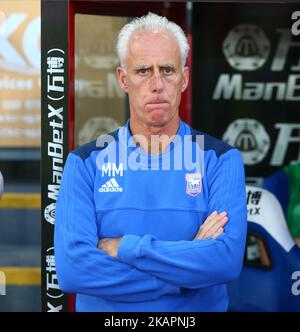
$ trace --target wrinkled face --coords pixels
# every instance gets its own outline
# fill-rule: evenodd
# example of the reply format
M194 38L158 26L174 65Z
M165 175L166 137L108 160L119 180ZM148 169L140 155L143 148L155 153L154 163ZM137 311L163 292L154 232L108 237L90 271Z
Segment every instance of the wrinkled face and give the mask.
M130 39L127 57L126 68L126 74L119 66L117 70L120 85L123 90L128 93L130 106L130 111L131 121L137 121L142 125L150 127L155 126L159 127L164 126L172 120L178 119L181 94L187 86L188 82L188 67L182 69L180 53L178 42L172 35L167 32L140 31L134 34Z

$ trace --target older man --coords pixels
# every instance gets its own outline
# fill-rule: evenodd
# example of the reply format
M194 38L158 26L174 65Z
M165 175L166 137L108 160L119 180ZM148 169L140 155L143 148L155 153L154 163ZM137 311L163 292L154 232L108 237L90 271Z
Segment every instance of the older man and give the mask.
M238 277L242 265L246 231L246 201L243 166L239 152L211 136L197 132L179 119L179 107L181 95L188 85L188 69L185 65L189 47L185 35L179 26L163 17L150 13L144 17L136 19L121 29L117 46L120 65L117 69L120 86L128 94L130 107L130 118L125 126L110 134L81 147L69 154L65 168L56 209L55 243L56 265L60 289L77 294L76 311L226 311L228 304L226 283Z

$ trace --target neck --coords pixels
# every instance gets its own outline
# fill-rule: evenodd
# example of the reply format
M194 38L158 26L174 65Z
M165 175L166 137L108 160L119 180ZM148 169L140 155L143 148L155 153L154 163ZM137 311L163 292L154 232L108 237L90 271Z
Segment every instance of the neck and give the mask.
M131 132L134 137L135 141L142 149L148 153L155 155L161 154L169 145L176 134L178 130L179 126L179 117L175 116L171 121L164 125L160 126L148 126L145 124L138 121L134 121L134 119L130 118L130 128Z

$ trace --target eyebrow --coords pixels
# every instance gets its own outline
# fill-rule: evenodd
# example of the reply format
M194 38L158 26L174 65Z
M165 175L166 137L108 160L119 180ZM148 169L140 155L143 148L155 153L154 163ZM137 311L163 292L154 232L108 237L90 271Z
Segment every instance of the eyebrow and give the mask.
M150 69L154 66L148 65L139 65L135 67L134 70L139 71L137 70L146 69ZM175 69L175 65L171 64L167 64L169 63L161 65L159 67L160 69L169 68Z
M149 69L153 66L143 65L139 65L134 68L136 70L145 69Z
M175 68L175 65L167 63L167 64L162 65L159 67L170 67Z
M175 66L171 64L165 64L158 67L162 69L169 68L175 69Z

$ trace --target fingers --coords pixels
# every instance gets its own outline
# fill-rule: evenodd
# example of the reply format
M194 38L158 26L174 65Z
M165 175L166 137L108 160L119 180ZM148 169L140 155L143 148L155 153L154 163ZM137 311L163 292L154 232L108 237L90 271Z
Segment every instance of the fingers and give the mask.
M222 218L228 215L227 214L225 211L224 211L220 213L217 213L217 211L214 211L206 220L203 224L203 226L207 226L206 227L210 226L215 223Z
M98 242L97 248L98 247L100 249L104 250L106 247L110 239L108 238L104 238L102 239Z
M117 252L118 250L119 244L122 238L121 237L119 238L104 238L99 241L97 247L103 251L110 256L115 257L117 256Z
M204 226L207 225L218 216L218 215L217 211L213 211L207 218L203 224L200 226Z
M215 238L221 234L222 234L224 230L223 227L226 223L228 220L227 214L225 211L219 214L215 210L205 221L200 227L198 232L194 239L206 239L210 237Z
M206 235L212 228L217 223L224 217L226 216L226 212L223 212L219 214L215 211L210 215L208 217L202 225L201 225L197 235L197 237L203 238L207 238L208 236Z
M226 223L228 220L227 216L220 217L220 215L219 214L219 218L213 222L211 224L204 235L202 235L206 238L212 237L214 236L216 232L218 232L220 228L224 228L223 227Z
M104 238L100 240L98 244L98 248L107 254L111 256L112 254L112 243L111 239L107 238Z
M202 234L203 235L205 231L205 227L207 227L208 223L214 219L212 218L214 218L218 215L217 211L215 211L211 213L204 222L199 228L199 229L194 239L198 238L202 238Z
M224 228L222 227L220 227L212 236L213 239L215 239L224 232Z

